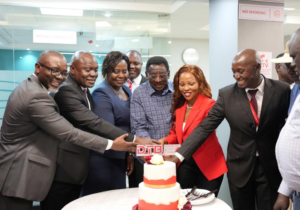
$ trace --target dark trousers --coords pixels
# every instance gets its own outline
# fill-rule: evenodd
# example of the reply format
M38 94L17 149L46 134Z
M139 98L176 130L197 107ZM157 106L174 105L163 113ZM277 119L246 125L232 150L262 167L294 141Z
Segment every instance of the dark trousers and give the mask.
M66 183L53 181L52 185L46 197L41 203L41 210L60 210L66 205L74 200L78 199L80 195L81 187L83 186L79 185Z
M133 188L138 187L139 183L143 182L143 176L144 172L143 165L145 164L143 164L135 158L134 161L134 169L131 175L128 177L129 181L129 188Z
M258 156L256 158L255 167L251 176L249 180L246 185L241 188L235 186L229 182L229 186L234 210L272 210L277 198L278 194L276 189L271 188L265 175Z
M30 210L32 209L33 201L29 201L21 198L11 197L4 196L0 194L0 210Z
M193 186L197 186L198 189L205 189L211 191L216 189L220 189L221 184L223 179L223 175L213 180L209 181L204 175L201 171L192 157L191 158L183 161L180 165L177 170L177 180L181 186L182 189L193 188ZM218 192L214 193L217 197L218 193Z
M125 159L117 159L109 158L104 156L96 155L90 155L90 166L88 175L82 188L81 196L91 195L90 194L117 189L126 189L126 163Z

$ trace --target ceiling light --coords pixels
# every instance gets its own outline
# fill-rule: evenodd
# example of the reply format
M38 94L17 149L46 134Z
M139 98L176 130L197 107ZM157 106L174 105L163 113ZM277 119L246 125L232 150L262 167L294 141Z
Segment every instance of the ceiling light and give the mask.
M96 27L111 27L111 23L110 25L107 21L96 21L95 23Z
M98 43L97 45L94 46L99 47Z
M30 49L31 48L27 48L28 52Z
M134 39L130 40L133 42L139 42L139 39Z
M108 13L107 12L104 16L108 18L113 14Z
M169 44L171 44L171 41L168 41Z
M91 49L89 52L93 52Z
M69 16L83 16L83 10L67 9L50 8L40 8L42 14L45 15L52 15Z
M22 59L22 57L19 58Z
M296 9L294 8L284 8L284 10L288 11L292 11Z

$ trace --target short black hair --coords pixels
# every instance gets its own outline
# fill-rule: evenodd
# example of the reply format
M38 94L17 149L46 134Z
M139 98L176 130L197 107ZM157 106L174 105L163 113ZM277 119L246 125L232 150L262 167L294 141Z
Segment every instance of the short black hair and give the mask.
M115 68L118 64L119 63L124 59L127 64L127 69L129 72L130 68L130 65L129 58L124 54L118 51L110 51L112 52L108 53L103 61L102 66L102 76L105 78L106 75L110 75Z
M151 57L147 62L146 67L146 71L149 72L149 69L150 65L154 64L158 65L160 64L164 64L168 72L170 71L169 68L168 62L164 57L158 56L153 56L155 57Z

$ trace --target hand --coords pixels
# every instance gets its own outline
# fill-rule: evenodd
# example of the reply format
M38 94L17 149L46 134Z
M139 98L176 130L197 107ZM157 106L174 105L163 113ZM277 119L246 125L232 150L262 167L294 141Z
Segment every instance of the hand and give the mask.
M173 156L165 156L166 160L166 161L170 161L176 163L178 163L180 161L179 158L178 159L176 155L171 155Z
M124 139L129 135L127 134L123 134L123 135L117 138L113 141L113 145L112 145L111 149L117 151L125 151L134 153L136 150L137 143L133 142L126 142Z
M149 138L145 138L136 136L135 143L137 143L139 145L158 145L161 143L159 143L155 140Z
M164 146L164 144L168 144L168 141L164 138L162 138L156 141L159 142L162 146L163 148Z
M289 206L289 197L286 196L282 194L279 194L275 204L274 206L274 210L287 210Z
M129 155L127 157L127 176L128 176L133 172L134 166L134 156L130 155Z

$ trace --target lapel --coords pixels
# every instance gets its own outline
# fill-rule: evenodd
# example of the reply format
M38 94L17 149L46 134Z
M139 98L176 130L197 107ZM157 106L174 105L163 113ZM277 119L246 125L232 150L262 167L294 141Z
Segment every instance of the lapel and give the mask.
M197 99L194 104L192 109L191 110L185 126L183 133L184 134L194 121L195 119L198 115L201 110L201 105L203 101L204 97L202 94L199 94ZM185 106L186 108L186 103Z
M88 107L88 102L84 92L80 86L78 85L74 79L73 75L71 74L70 74L67 79L67 81L71 83L74 88L77 92L80 97L84 100L85 104L85 105L88 109L89 105ZM91 106L91 110L92 108L92 103L90 94L89 89L87 89L88 91L88 96Z
M87 89L87 94L89 102L90 102L91 110L92 112L94 110L92 97L90 93L89 89Z
M260 125L258 130L258 132L263 124L264 123L262 123L266 115L268 107L271 101L272 97L274 93L274 90L271 83L268 79L264 77L265 80L264 91L262 105L260 117Z
M255 124L254 118L252 114L249 102L249 100L245 91L245 89L239 88L236 83L235 88L236 88L235 95L236 99L246 113L250 121ZM233 110L236 112L239 110Z
M183 139L183 131L182 127L183 127L184 118L186 110L186 104L188 102L185 102L185 104L181 107L176 110L176 131L177 137L179 144L181 144Z

